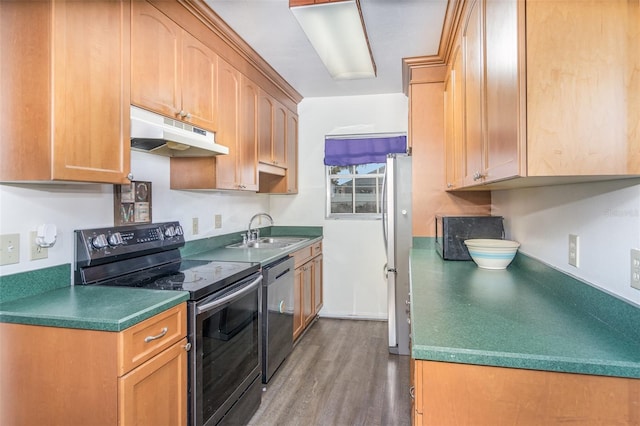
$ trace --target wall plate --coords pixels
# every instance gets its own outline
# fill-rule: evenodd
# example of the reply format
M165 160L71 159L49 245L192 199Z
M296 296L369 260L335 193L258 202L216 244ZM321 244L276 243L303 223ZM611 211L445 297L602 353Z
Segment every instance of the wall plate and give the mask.
M568 263L576 268L579 267L579 237L573 234L569 234L569 244Z
M4 235L0 235L0 265L14 264L19 263L20 259L20 234L6 234Z
M631 287L635 288L640 290L640 249L631 249Z
M36 242L37 231L33 231L29 233L30 255L30 260L44 259L48 258L48 248L44 247L40 247Z

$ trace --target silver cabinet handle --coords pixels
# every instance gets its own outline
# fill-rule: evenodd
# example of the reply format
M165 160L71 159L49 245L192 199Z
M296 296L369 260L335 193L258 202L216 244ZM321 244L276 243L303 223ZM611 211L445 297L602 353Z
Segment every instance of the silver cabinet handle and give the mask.
M189 341L184 347L185 351L188 351L186 352L190 351L190 350L192 346L192 345Z
M487 175L480 172L480 171L476 171L478 172L474 173L473 178L474 181L482 179L486 177L487 177Z
M166 335L167 331L168 333L168 328L166 327L164 327L158 335L152 336L148 336L144 339L145 343L151 342L151 341L159 339Z
M410 390L410 396L412 400L415 400L415 387L413 386L411 386L409 390Z

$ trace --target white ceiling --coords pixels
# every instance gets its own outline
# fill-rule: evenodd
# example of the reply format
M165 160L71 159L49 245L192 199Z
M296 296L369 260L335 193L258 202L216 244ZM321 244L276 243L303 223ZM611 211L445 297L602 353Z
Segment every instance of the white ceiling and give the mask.
M308 41L304 33L288 8L289 0L205 0L208 5L284 78L304 97L318 97L402 93L402 57L437 55L447 3L447 0L359 0L377 70L377 78L354 80L333 80Z

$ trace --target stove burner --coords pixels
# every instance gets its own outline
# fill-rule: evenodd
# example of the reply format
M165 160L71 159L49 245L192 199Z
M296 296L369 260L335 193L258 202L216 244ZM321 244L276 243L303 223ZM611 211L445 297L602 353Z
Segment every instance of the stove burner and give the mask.
M179 273L174 275L159 278L154 282L154 286L160 289L182 289L185 284L195 284L202 281L204 278L195 274L187 274L183 273Z

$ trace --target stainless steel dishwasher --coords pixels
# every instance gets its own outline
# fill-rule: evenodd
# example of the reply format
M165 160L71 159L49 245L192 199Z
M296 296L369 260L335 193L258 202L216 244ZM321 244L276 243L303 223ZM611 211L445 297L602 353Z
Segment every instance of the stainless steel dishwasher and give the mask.
M267 383L291 351L293 346L294 285L294 270L295 266L294 259L290 257L285 257L262 268L263 279L262 288L262 382Z

